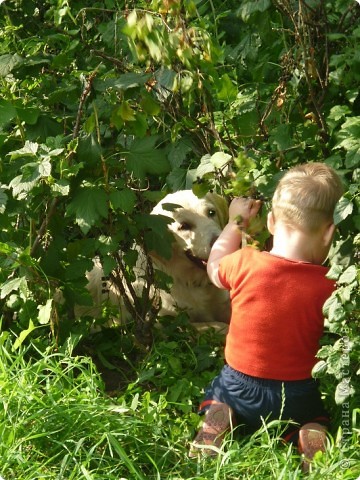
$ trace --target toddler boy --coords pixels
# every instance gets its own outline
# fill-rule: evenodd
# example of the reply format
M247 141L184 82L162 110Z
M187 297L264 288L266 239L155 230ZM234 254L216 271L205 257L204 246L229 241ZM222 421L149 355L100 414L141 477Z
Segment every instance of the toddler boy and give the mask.
M235 198L229 208L229 221L212 248L207 267L209 278L216 286L230 291L232 314L225 349L226 364L208 387L199 412L205 414L204 422L194 441L190 455L205 445L219 447L225 434L236 423L255 429L259 428L264 420L278 419L294 421L298 426L285 432L284 437L290 440L298 439L299 449L304 458L303 469L308 470L310 461L318 450L324 450L326 431L329 419L322 402L317 383L311 376L323 330L323 304L335 288L334 282L326 278L327 268L322 265L328 255L335 229L333 218L334 209L343 192L342 183L334 170L324 163L311 163L293 167L283 176L276 189L267 222L268 228L273 237L273 246L271 252L259 251L251 247L239 249L242 236L241 228L246 229L250 219L257 214L261 202L251 199ZM207 448L208 454L215 451Z

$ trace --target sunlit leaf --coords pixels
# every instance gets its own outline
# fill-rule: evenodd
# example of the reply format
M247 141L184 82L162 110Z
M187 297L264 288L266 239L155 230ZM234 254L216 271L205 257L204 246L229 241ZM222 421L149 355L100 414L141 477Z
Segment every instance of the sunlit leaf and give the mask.
M38 315L38 320L41 325L45 325L49 323L51 316L52 307L53 299L48 299L45 305L38 305L39 314Z
M58 194L64 196L68 195L70 191L70 185L68 181L66 180L62 180L60 179L51 184L51 189L56 195Z
M341 274L338 280L338 283L343 284L349 284L356 280L357 276L357 269L355 265L351 265Z
M23 299L27 298L28 292L28 287L27 282L25 277L18 277L7 281L0 286L0 298L3 299L10 293L14 291L18 291L21 295Z
M2 215L5 211L6 206L8 198L3 188L0 188L0 212Z
M346 219L352 213L353 209L353 203L346 197L342 197L337 204L335 209L334 216L334 221L335 225L337 225L342 221Z
M36 156L39 147L38 143L29 141L26 141L24 147L20 149L10 152L11 154L11 159L15 159L20 157L29 156Z
M216 168L221 169L228 164L231 158L232 158L231 155L228 154L223 152L217 152L212 155L210 160L211 162Z
M335 395L335 401L337 405L341 405L342 404L351 396L355 393L355 390L351 382L351 378L343 378L339 383L336 388Z
M6 77L14 68L18 66L23 62L23 58L19 55L15 53L16 54L5 54L0 56L0 77Z
M22 345L24 341L36 328L32 320L30 318L29 323L29 325L27 329L21 331L18 337L15 341L13 345L13 351L15 351Z

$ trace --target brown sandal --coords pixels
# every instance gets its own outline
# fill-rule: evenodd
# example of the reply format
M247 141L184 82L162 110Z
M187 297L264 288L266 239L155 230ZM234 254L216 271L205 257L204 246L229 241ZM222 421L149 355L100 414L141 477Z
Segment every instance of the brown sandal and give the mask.
M232 425L233 415L230 407L223 403L213 403L207 411L205 415L204 423L193 441L189 454L190 457L195 457L200 450L210 456L216 456L226 433L229 432ZM207 447L216 447L214 448L205 448Z
M304 425L300 428L299 435L299 451L303 457L302 462L302 470L309 473L311 461L315 455L318 451L324 452L326 444L326 427L323 426L317 423L309 423Z

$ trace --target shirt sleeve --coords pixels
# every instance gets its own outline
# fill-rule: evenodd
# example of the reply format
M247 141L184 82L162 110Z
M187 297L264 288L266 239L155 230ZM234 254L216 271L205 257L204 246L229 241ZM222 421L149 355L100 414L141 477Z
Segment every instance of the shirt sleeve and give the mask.
M219 264L218 277L220 282L224 288L224 289L231 290L237 276L239 275L241 266L241 262L243 255L243 250L239 250L235 252L225 256L222 258Z

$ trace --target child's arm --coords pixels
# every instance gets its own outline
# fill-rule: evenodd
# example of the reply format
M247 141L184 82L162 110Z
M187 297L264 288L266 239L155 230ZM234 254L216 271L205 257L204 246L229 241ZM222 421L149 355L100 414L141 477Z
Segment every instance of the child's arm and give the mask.
M239 249L240 244L242 237L241 229L246 229L251 218L256 216L261 205L261 201L248 198L239 197L234 199L233 199L229 207L229 221L213 246L207 263L207 272L212 283L220 288L224 288L219 279L218 276L219 263L224 256L234 252Z

